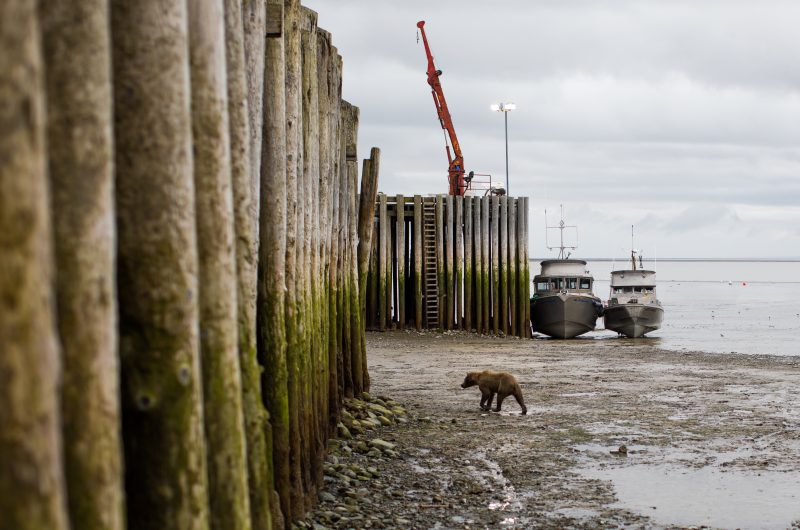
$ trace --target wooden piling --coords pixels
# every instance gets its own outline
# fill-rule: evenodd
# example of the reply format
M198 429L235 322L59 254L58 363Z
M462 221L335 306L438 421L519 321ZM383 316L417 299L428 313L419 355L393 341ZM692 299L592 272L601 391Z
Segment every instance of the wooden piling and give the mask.
M200 351L202 360L204 416L208 473L210 527L215 530L234 529L249 530L251 526L248 495L240 365L238 351L235 244L227 95L224 8L222 0L189 0L188 5L194 183L197 211L196 220L198 244L199 294Z
M454 241L454 203L452 195L447 195L445 202L446 211L444 236L445 240L445 275L446 311L442 312L447 317L445 328L449 330L453 328L455 308L455 284Z
M473 298L474 267L473 260L473 197L468 196L463 198L464 206L464 237L463 241L464 249L464 274L463 285L464 299L463 303L464 319L464 329L470 332L473 328L473 312L472 308Z
M52 238L47 169L44 72L36 1L28 0L10 0L0 5L0 73L0 179L0 224L4 228L0 243L0 290L3 302L0 324L0 402L3 408L0 419L0 525L5 529L44 529L63 530L69 528L61 446L61 416L59 408L59 387L61 363L54 311ZM178 498L172 508L177 512L186 505L185 489L177 489ZM185 181L191 174L178 164L179 174ZM172 432L185 425L184 416ZM86 402L87 407L102 405ZM120 510L117 503L109 509Z
M483 280L484 272L483 250L482 237L482 199L476 196L473 200L473 239L474 261L474 306L475 328L476 332L480 334L483 333L484 320L483 316L484 298Z
M63 355L61 402L64 443L64 464L70 525L74 528L103 528L117 530L125 527L117 339L117 312L115 276L115 248L112 91L108 1L104 0L70 0L40 8L47 87L47 141L55 249L57 320ZM34 186L39 178L21 171L15 177L26 178ZM0 341L0 355L10 354L15 348ZM11 75L13 69L1 60L3 75ZM0 497L14 498L15 492L7 492L0 485ZM2 101L12 109L17 104L5 94ZM35 362L42 350L31 350L29 362ZM16 164L2 154L3 164L12 169ZM9 508L0 501L4 520L9 514ZM23 528L12 515L7 524ZM16 277L8 268L0 266L5 276ZM10 472L12 464L0 463L0 468ZM3 41L12 53L18 48ZM37 526L37 517L30 517L29 523ZM5 407L14 402L4 397ZM12 252L4 246L0 253ZM0 453L7 449L0 442ZM18 20L6 13L15 24Z
M490 197L487 195L481 199L481 240L482 276L481 280L482 288L482 315L483 331L488 334L491 329L491 266L490 243L491 238L490 231L491 204Z
M128 528L155 529L205 529L208 524L207 474L198 334L198 273L190 107L187 20L186 3L143 0L132 4L123 0L111 1L115 125L116 179L119 321L123 421Z
M445 228L444 219L445 195L436 196L435 211L436 241L437 271L438 294L438 313L439 329L442 330L446 329L446 292L445 252L444 248L445 244Z
M398 329L403 329L405 322L405 278L406 274L405 267L406 242L405 237L405 197L401 194L396 195L396 231L397 295L397 302L396 309Z
M455 232L455 296L454 300L455 306L455 327L460 330L463 326L463 228L463 207L464 197L458 195L455 199L455 224L454 228Z
M257 319L258 323L258 351L264 360L263 383L263 398L269 412L272 438L272 461L274 488L278 495L280 513L273 509L273 524L277 525L276 516L290 521L291 483L289 467L289 408L285 296L286 288L286 237L287 209L285 91L285 58L282 34L283 2L279 0L269 0L266 7L266 16L274 22L278 21L278 31L269 33L264 44L263 121L263 144L258 145L260 173L259 264Z
M387 277L389 253L389 243L387 235L388 215L387 196L380 192L378 196L379 204L378 208L379 222L378 226L380 234L379 247L379 258L378 269L379 273L378 292L378 330L383 331L386 329L389 317L386 310L390 303L387 299L387 293L390 293L390 277Z
M500 262L499 271L499 290L500 312L500 329L505 336L509 333L508 310L509 301L508 290L508 196L500 196L499 236L500 240L499 257Z
M523 320L525 328L525 337L531 338L531 309L530 298L531 284L530 263L528 259L528 249L529 245L528 238L528 197L523 197L525 204L522 228L523 234L523 249L522 264L524 272L525 281L522 285L522 305L525 315Z
M415 300L415 326L418 331L422 329L423 323L423 219L423 201L421 195L414 195L414 202L413 233L414 255L414 278Z
M516 287L518 308L517 311L519 337L525 337L528 335L525 319L527 314L526 306L528 302L525 295L528 290L525 284L526 278L524 259L525 255L525 203L524 198L519 198L517 206L517 236L516 240L517 246L516 254L517 262L516 268L517 274L517 282Z
M500 331L500 284L499 277L500 271L499 248L499 196L491 196L491 209L490 213L491 221L491 274L492 302L491 306L492 314L492 329L494 334L498 335Z
M519 335L518 321L517 317L518 313L517 298L517 261L516 257L517 245L516 214L518 201L515 197L508 200L508 264L507 268L508 272L509 296L509 317L510 333L515 336Z

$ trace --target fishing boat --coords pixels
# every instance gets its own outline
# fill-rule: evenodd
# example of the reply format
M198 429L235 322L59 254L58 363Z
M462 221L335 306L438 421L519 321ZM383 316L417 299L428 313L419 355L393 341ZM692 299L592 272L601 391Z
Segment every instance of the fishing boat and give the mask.
M631 249L630 269L611 271L610 294L604 313L604 320L605 328L614 331L631 338L638 338L661 327L664 311L656 292L656 272L651 270L644 270L641 253L638 254L639 264L637 268L637 251Z
M550 249L559 248L559 258L541 261L541 272L534 277L534 293L530 301L532 330L559 339L570 339L595 329L597 318L602 315L602 300L592 292L594 280L586 268L586 260L570 259L566 249L574 249L578 246L568 247L564 245L563 233L565 228L575 228L577 233L577 227L564 225L562 209L562 218L558 227L547 227L560 229L561 235L559 247L547 247Z

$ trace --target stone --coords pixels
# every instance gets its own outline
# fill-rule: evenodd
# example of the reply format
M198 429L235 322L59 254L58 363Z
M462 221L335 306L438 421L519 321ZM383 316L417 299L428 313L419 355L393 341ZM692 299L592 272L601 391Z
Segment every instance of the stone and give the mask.
M379 438L375 438L369 441L370 446L377 448L381 450L392 450L396 448L396 445L387 441L383 440Z
M336 501L336 497L330 493L325 491L320 491L318 495L320 501L325 502L334 502Z
M341 422L337 424L337 431L340 437L344 439L352 439L352 435L348 428L342 423Z
M385 416L379 416L378 419L380 423L384 426L389 426L393 424L394 423Z
M385 416L391 416L394 414L390 410L383 406L379 404L375 403L369 403L368 406L370 410Z

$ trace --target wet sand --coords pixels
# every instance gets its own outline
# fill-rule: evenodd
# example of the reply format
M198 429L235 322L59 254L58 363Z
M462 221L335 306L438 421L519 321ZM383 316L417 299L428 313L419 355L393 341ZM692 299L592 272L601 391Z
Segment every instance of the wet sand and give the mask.
M364 434L363 440L378 437L397 445L397 457L370 457L340 446L332 455L340 467L354 463L377 467L380 477L360 484L345 484L330 476L326 480L328 494L313 518L319 524L332 527L483 528L552 528L647 527L798 528L800 517L800 358L663 351L642 340L568 341L501 339L454 333L387 332L367 334L373 395L386 396L406 405L412 420ZM515 374L523 389L529 415L523 416L513 397L505 400L501 414L480 411L478 390L458 387L467 371L482 369L508 370Z

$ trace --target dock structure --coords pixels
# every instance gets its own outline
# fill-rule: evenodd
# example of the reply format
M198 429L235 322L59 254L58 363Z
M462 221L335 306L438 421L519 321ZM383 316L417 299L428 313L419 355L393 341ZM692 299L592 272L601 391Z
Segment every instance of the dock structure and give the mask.
M528 243L527 218L527 198L497 197L396 195L391 197L381 193L377 197L373 233L380 236L373 239L373 258L369 263L366 299L367 328L375 330L401 329L412 324L416 329L463 330L485 334L530 337Z
M361 167L356 151L359 109L342 99L342 57L312 11L296 0L142 0L136 1L66 0L53 9L39 9L34 0L4 2L0 13L14 24L0 24L0 123L0 184L0 306L0 514L0 528L208 529L265 530L293 527L317 501L329 439L347 430L340 423L345 403L369 390L363 308L378 306L385 322L398 302L367 288L371 264L405 275L415 267L386 261L402 253L410 239L397 239L397 250L377 244L406 230L388 223L374 223L380 152L374 147Z

